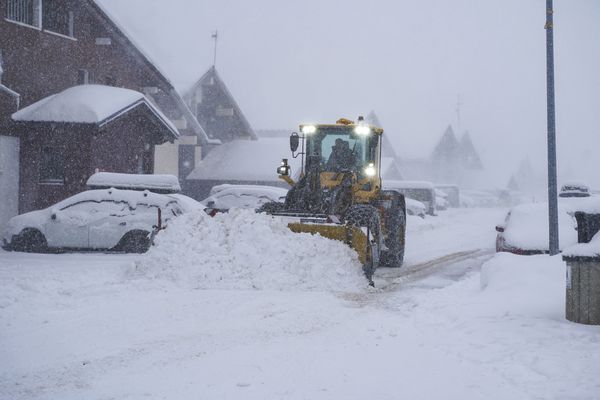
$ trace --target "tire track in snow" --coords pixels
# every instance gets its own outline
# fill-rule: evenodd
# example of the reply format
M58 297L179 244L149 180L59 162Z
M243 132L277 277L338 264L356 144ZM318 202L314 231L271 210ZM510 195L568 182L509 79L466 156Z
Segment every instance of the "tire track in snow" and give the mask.
M424 262L407 266L403 268L395 269L387 269L383 268L376 270L374 279L375 283L375 287L381 291L392 291L405 284L424 279L431 276L445 268L463 261L481 258L486 258L481 260L481 264L495 252L491 250L487 250L477 249L475 250L463 251L449 254ZM465 270L462 275L466 274L469 270Z

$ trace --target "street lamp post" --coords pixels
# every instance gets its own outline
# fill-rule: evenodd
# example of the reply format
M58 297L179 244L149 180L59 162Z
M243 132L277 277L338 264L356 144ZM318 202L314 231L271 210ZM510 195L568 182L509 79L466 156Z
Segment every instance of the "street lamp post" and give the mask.
M549 251L550 255L555 255L559 253L558 216L557 181L556 146L555 111L554 82L554 63L553 28L553 0L546 0L546 45L547 73L547 123L548 177L548 194L549 216Z

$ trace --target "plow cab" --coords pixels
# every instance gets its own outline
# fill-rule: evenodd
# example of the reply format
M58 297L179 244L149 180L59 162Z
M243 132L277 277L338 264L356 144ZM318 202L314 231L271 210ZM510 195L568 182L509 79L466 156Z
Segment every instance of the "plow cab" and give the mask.
M259 210L277 216L290 218L289 228L295 232L306 232L345 242L357 251L366 276L370 283L374 270L379 266L400 267L403 261L406 219L404 196L396 191L385 191L381 189L380 165L381 161L381 137L384 129L366 124L360 116L357 123L344 119L338 120L336 124L315 125L311 124L300 125L300 133L293 133L290 138L292 157L302 157L302 169L297 176L297 181L293 181L291 168L285 158L277 169L278 176L292 186L287 195L284 203L267 203Z

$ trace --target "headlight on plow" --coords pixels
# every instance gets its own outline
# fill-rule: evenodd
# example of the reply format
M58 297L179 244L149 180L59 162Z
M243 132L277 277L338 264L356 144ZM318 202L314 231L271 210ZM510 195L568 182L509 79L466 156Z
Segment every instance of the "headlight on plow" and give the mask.
M369 177L372 177L376 175L376 170L373 163L371 163L367 165L364 170L365 175Z

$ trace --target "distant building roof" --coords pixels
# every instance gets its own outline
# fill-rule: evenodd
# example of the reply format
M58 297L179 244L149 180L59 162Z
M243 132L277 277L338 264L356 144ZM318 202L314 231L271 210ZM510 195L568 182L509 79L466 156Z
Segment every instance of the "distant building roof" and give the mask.
M235 99L217 72L216 68L213 66L205 73L198 80L183 96L184 100L206 132L210 139L219 139L224 142L232 140L245 138L256 140L257 136Z
M193 180L221 180L274 181L278 180L276 169L279 165L282 158L288 158L289 163L292 167L292 174L296 175L301 167L300 157L293 159L290 154L288 137L283 138L261 138L257 140L235 140L216 147L201 161L186 179Z
M392 158L399 162L401 161L393 146L390 139L391 137L391 133L386 131L382 125L378 117L374 111L371 111L367 116L367 121L371 124L384 129L384 133L382 136L382 156Z
M49 96L18 111L11 116L14 121L25 122L47 122L95 124L99 126L104 125L137 107L145 107L156 116L176 139L179 135L177 129L168 118L141 93L128 89L99 85L81 85L69 88L57 94Z

